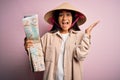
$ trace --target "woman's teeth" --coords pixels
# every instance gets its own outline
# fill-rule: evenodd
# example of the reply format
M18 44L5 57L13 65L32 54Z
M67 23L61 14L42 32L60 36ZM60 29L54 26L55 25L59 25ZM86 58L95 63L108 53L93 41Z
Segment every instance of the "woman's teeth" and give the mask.
M62 22L62 24L69 24L69 22Z

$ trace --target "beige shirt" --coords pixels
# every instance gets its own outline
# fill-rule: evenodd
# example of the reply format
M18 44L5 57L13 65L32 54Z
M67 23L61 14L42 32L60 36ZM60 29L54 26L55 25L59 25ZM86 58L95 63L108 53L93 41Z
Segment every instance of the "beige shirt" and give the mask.
M88 51L90 44L90 38L89 40L88 35L81 31L77 31L71 30L69 34L67 41L66 39L64 54L64 59L63 57L64 61L63 63L64 67L63 65L64 71L64 80L79 80L83 79L81 77L81 60L82 62L88 53ZM44 34L41 39L42 47L45 58L45 65L44 80L56 80L56 74L58 62L58 58L60 54L62 41L62 38L58 32L53 33L47 32L49 33ZM77 76L76 74L77 72Z

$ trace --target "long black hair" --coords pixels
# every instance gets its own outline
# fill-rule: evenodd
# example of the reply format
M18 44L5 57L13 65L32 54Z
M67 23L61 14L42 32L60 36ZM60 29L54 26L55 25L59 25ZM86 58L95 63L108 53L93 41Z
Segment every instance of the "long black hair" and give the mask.
M58 17L59 17L60 10L57 10L53 12L53 18L55 22L53 23L53 27L51 29L50 32L54 33L54 32L57 32L57 31L61 30L61 27L60 27L57 25L58 24ZM76 13L74 11L68 10L67 11L71 12L72 15L72 24L76 19L75 15ZM77 22L70 29L76 30L75 31L80 31L80 28L78 26ZM57 23L57 24L56 23Z

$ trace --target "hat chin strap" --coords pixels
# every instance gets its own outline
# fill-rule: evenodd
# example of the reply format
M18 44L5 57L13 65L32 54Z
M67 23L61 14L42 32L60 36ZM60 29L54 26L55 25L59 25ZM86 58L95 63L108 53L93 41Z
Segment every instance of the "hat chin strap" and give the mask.
M72 22L71 28L79 19L83 19L85 17L81 15L82 14L76 13L75 17L77 17L73 23Z
M80 17L77 17L73 23L72 23L71 27L78 21Z
M48 20L53 26L54 24L54 22L57 26L61 27L58 25L58 22L57 24L53 17L49 18Z

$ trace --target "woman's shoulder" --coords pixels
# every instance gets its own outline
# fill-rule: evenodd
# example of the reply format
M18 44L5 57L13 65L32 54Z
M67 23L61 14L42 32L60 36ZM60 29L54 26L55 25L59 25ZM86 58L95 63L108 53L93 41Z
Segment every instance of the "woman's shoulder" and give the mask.
M85 32L80 30L80 31L71 30L72 33L79 35L84 35L85 33Z
M85 32L83 31L77 31L77 35L76 33L77 37L81 37L82 38L85 34Z
M47 32L44 34L43 35L41 38L44 38L52 36L53 33L49 32Z

